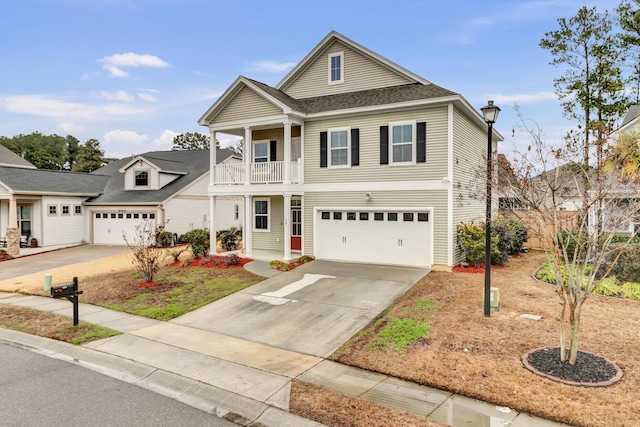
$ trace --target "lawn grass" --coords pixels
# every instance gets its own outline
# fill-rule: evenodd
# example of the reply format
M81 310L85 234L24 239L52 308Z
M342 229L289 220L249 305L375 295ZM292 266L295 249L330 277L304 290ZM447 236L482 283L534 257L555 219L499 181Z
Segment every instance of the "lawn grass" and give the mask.
M97 325L81 321L77 326L73 327L73 320L67 317L47 312L43 312L29 308L23 307L0 304L0 327L34 335L42 336L76 345L80 345L93 341L121 334L121 332Z

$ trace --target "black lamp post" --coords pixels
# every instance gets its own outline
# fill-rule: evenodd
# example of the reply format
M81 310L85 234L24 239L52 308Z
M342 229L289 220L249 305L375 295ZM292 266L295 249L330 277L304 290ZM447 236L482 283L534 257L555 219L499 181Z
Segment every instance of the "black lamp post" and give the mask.
M486 192L486 218L485 241L485 271L484 294L484 317L490 317L490 298L491 276L491 227L492 175L492 129L493 125L496 121L500 111L499 107L493 105L493 101L491 99L486 106L481 108L485 121L488 125L487 161Z

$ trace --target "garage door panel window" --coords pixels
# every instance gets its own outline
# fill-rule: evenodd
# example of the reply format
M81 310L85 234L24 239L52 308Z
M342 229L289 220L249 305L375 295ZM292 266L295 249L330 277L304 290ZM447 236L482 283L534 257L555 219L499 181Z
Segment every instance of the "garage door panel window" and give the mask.
M408 222L413 222L414 220L414 214L412 213L403 213L403 221Z
M393 212L389 212L388 214L387 212L387 220L390 221L397 221L398 219L398 214Z
M326 211L323 211L321 214L321 219L326 220L330 220L331 218L330 212Z
M342 220L342 212L333 212L333 219L336 220Z
M429 216L428 212L420 212L422 213L418 213L418 222L428 222L429 218Z
M270 231L270 213L269 215L270 206L269 199L254 199L254 231L266 232Z
M369 219L369 213L367 212L361 212L360 211L359 216L360 221L368 221Z

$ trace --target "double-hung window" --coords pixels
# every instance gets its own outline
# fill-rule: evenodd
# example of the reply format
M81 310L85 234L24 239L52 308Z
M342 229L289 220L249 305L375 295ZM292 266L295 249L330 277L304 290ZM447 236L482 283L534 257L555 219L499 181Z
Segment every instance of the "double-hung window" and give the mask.
M135 186L148 186L148 171L144 170L137 170L139 171L135 171Z
M351 164L349 163L350 155L350 146L351 148L350 137L351 132L349 128L343 128L339 129L328 129L329 141L329 158L330 160L329 167L347 167Z
M265 163L269 161L269 145L270 145L269 141L257 141L253 143L254 147L254 163Z
M391 162L393 164L412 164L416 163L416 127L414 122L405 122L403 123L390 123L389 128L390 135L389 136L390 142L389 146Z
M270 231L269 208L269 198L255 198L254 201L254 231L262 231L266 232Z
M328 54L328 84L338 84L344 82L344 53L342 52Z

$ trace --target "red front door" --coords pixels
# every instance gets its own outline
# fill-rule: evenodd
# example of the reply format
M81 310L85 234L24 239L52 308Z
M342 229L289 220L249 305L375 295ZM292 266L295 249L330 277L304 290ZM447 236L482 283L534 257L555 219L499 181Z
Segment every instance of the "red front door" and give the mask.
M291 249L297 251L301 250L302 221L301 208L300 206L292 206L291 211Z

